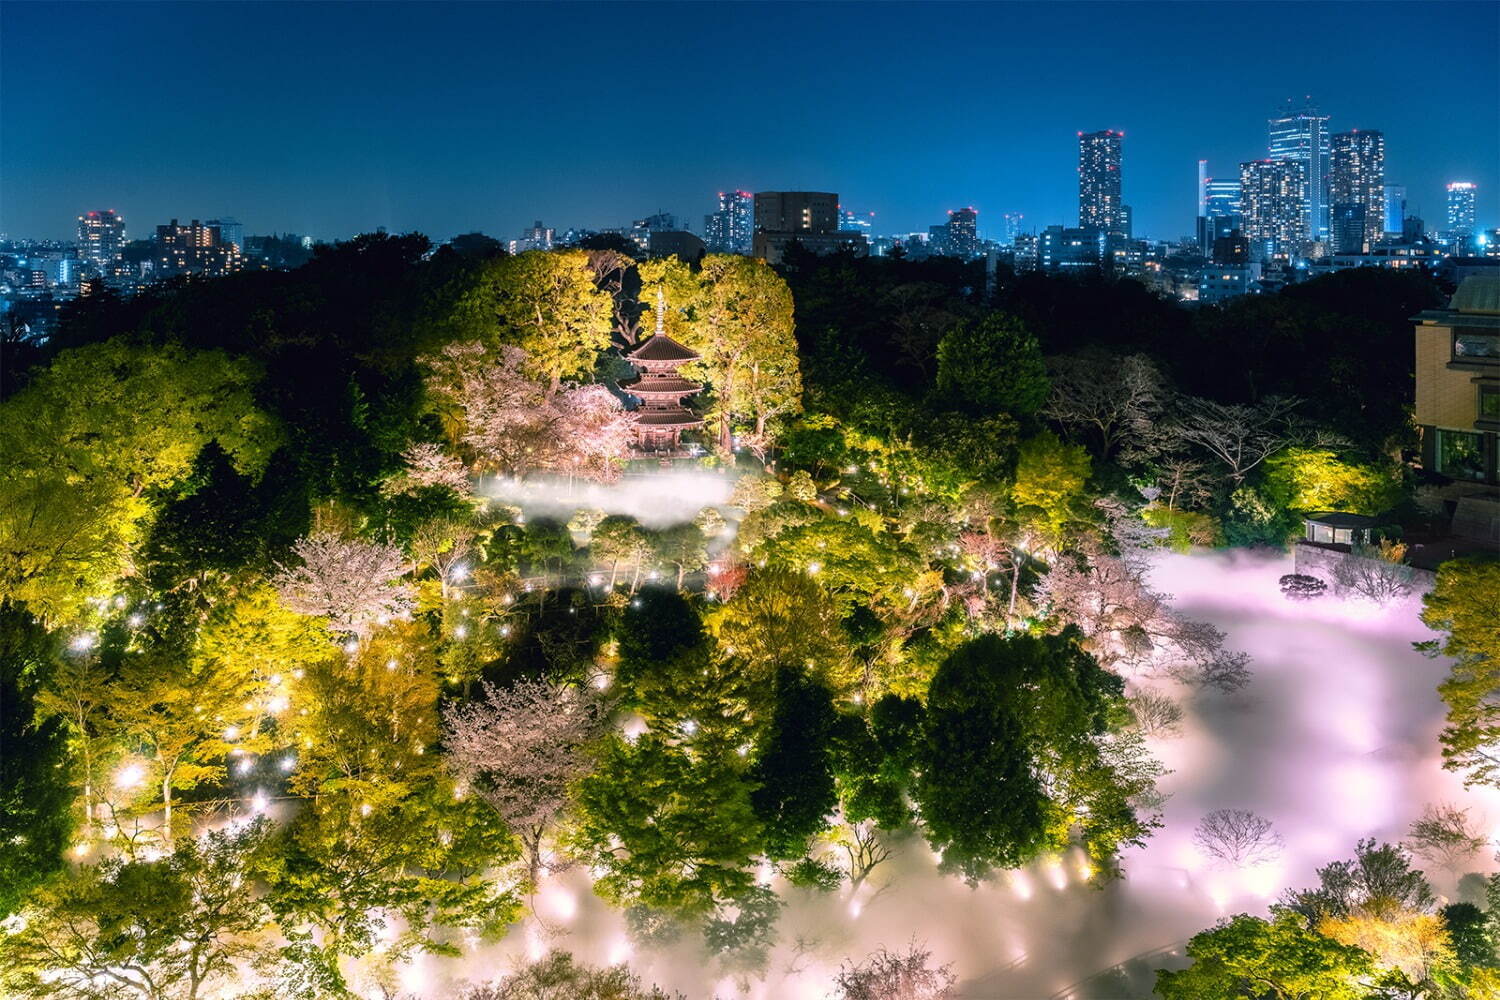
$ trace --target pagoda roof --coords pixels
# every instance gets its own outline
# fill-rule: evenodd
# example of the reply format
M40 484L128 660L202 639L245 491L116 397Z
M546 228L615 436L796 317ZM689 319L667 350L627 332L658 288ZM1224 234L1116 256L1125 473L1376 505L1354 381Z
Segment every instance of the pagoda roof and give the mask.
M704 421L696 417L690 411L682 410L678 412L664 412L660 411L648 412L637 411L638 415L635 422L639 425L675 427L690 427L702 425Z
M648 394L657 394L681 396L702 391L703 387L701 383L679 378L670 377L645 379L638 377L619 383L620 387L633 394L639 395Z
M654 335L627 353L626 357L631 360L652 361L689 361L699 359L699 355L665 334Z

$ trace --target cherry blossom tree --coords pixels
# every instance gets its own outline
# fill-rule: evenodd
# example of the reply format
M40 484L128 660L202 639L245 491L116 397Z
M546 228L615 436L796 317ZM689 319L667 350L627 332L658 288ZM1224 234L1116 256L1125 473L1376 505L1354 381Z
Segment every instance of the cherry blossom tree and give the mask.
M450 345L428 363L433 373L427 385L445 411L451 435L472 457L478 468L511 474L543 470L607 481L617 477L632 436L634 418L603 385L563 385L555 393L529 375L530 361L524 349L506 344L493 351L476 342Z
M284 604L296 613L326 618L333 630L363 639L378 625L407 614L413 608L410 588L400 580L409 569L402 551L396 546L359 540L324 530L317 530L295 543L293 550L300 564L283 566L272 580Z
M551 448L551 424L557 415L543 385L526 374L528 359L523 349L507 344L492 352L478 342L450 344L428 362L433 373L428 382L429 390L450 412L446 421L456 441L469 452L478 468L512 474L525 472L536 464L537 456Z
M603 385L591 384L566 389L557 399L554 444L548 455L548 464L558 471L605 482L617 480L634 434L635 414L626 411L620 401Z
M588 770L586 748L606 730L604 706L592 690L525 677L502 689L485 681L482 698L450 707L444 715L448 764L457 779L481 796L521 840L530 877L534 886L544 870L542 842L568 802L568 787Z
M437 444L424 442L413 445L401 453L406 468L382 485L382 492L387 495L395 495L429 487L448 487L460 496L467 498L473 494L473 483L464 463Z
M1185 618L1170 608L1170 596L1148 588L1138 559L1108 552L1097 540L1084 542L1079 553L1058 558L1042 578L1040 600L1055 616L1079 626L1086 636L1085 645L1105 666L1148 674L1164 672L1182 681L1234 692L1249 682L1248 655L1225 650L1225 633L1210 624Z

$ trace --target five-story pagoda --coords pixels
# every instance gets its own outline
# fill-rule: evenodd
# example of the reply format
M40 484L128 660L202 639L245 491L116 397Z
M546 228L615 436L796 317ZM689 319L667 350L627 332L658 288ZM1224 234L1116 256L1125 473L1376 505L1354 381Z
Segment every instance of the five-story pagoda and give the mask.
M636 412L634 448L638 451L652 454L673 453L681 450L681 433L703 425L702 421L684 405L683 399L703 391L700 383L683 378L677 371L681 364L698 359L699 355L671 338L664 331L664 296L659 288L654 335L625 354L625 358L637 369L637 377L620 383L621 390L641 400Z

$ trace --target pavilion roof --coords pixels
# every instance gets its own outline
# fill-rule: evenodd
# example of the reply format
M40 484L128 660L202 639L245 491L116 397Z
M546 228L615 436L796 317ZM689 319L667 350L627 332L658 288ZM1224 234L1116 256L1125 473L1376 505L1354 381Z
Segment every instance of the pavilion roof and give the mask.
M621 388L633 394L663 394L681 396L702 391L703 385L697 382L674 377L654 378L645 379L637 377L619 383Z
M627 353L626 359L648 361L687 361L699 359L699 355L663 333L654 335Z
M637 411L638 415L635 422L640 425L674 427L692 427L702 425L704 421L684 409L677 411L661 411L643 412Z

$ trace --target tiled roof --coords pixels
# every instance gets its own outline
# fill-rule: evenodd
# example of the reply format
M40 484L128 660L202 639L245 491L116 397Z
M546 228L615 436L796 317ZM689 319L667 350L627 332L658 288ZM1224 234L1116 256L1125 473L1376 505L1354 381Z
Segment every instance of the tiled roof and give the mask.
M651 336L643 343L627 353L626 357L632 360L655 361L687 361L699 359L699 355L664 334Z
M1464 280L1451 300L1450 309L1463 313L1500 314L1500 265L1497 265L1497 274L1493 276L1472 275Z

